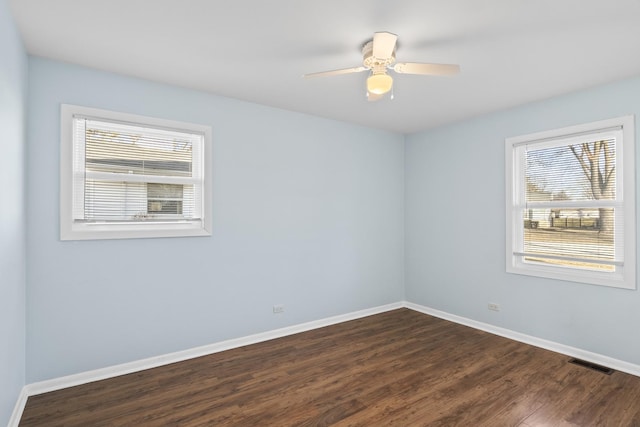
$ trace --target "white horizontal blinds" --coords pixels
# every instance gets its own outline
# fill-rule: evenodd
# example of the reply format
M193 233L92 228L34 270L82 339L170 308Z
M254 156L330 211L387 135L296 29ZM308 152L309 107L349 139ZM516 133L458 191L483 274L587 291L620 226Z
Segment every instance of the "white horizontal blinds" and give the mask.
M85 120L74 119L73 122L73 159L72 206L72 212L73 220L76 221L84 219L84 215L85 171L84 167L85 161L85 134L86 124Z
M524 176L518 206L522 235L520 244L521 250L515 253L528 262L572 268L611 272L623 264L622 241L623 232L621 190L617 177L621 175L622 162L616 156L620 130L611 130L603 132L551 141L532 143L516 148L522 151L520 169Z
M146 127L82 117L74 117L74 130L76 137L84 139L84 144L77 144L76 163L77 183L84 181L84 187L75 201L80 205L74 210L76 220L90 222L186 221L199 220L202 214L201 200L193 196L202 188L202 164L203 136L195 133Z

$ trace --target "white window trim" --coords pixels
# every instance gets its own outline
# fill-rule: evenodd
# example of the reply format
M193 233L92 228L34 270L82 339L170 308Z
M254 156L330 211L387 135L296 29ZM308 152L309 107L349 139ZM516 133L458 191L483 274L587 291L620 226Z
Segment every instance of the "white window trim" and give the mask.
M506 196L506 272L512 273L584 283L632 290L636 289L636 221L635 206L636 202L635 183L635 146L634 115L622 117L520 136L507 138L505 148ZM513 227L520 227L517 209L514 208L517 198L515 185L517 163L515 147L527 143L542 143L546 140L566 139L583 134L589 134L621 128L623 142L616 147L616 156L622 163L621 199L624 204L623 212L624 218L624 266L617 269L617 273L607 273L540 265L522 262L520 256L513 255L519 247L519 234Z
M61 104L60 177L60 240L86 240L172 237L211 236L212 219L212 131L210 126L169 120L86 107ZM196 221L172 222L92 223L83 223L74 221L73 208L74 186L73 175L74 162L73 129L73 117L77 115L138 125L203 134L204 138L203 154L204 160L203 170L202 219Z

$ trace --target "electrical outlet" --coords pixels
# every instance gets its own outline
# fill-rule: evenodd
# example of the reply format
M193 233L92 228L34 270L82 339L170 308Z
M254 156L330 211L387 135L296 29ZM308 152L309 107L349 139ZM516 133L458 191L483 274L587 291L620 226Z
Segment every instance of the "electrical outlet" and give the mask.
M276 314L284 313L285 309L285 306L280 304L281 305L274 305L273 308L273 313Z
M495 303L488 303L488 309L492 311L500 311L500 307L499 304Z

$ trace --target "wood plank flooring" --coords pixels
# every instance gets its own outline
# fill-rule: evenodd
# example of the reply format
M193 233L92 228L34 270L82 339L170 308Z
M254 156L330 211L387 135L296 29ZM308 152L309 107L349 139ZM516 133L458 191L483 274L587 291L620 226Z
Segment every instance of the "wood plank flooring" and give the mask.
M401 309L299 334L123 376L35 396L28 399L20 426L402 426L640 426L640 378L619 372L608 375L569 363L569 357L496 336L406 309Z

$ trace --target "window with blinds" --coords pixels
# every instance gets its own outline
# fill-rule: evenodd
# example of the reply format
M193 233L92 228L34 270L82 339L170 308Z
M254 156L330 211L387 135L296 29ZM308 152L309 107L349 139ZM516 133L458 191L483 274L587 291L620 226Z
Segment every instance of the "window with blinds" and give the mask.
M635 289L635 197L633 116L531 135L506 139L507 176L507 271L517 273L618 287Z
M62 128L61 197L61 239L66 240L107 238L152 237L167 237L201 235L209 235L209 166L205 160L210 150L210 127L66 105L62 109Z

